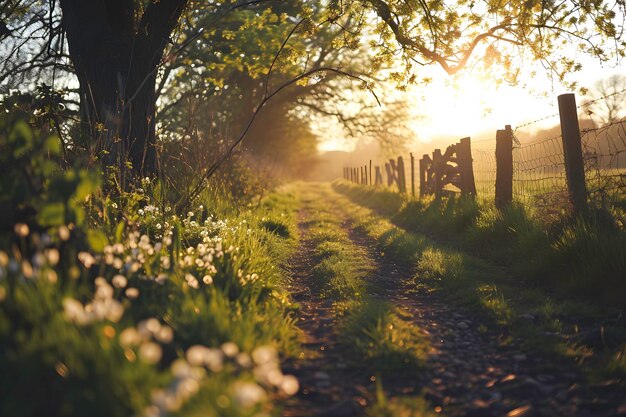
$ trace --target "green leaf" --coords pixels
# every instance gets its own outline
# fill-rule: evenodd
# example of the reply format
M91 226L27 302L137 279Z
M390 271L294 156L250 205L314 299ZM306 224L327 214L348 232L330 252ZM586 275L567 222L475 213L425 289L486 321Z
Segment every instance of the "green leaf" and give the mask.
M12 143L15 148L12 155L16 158L19 158L23 156L33 148L33 134L32 130L28 124L24 120L19 120L13 127L12 131L9 134L9 142Z
M64 224L65 218L65 207L63 203L50 203L46 205L42 209L38 214L37 219L40 224L44 226L58 226Z
M119 223L118 224L116 228L115 235L116 244L117 243L121 243L123 238L123 234L125 229L125 222L123 221Z
M52 155L59 155L61 151L62 147L61 146L61 142L59 138L55 136L50 136L45 140L44 145L44 150L47 152Z
M100 184L99 177L94 173L84 170L82 170L79 175L80 181L76 188L74 198L79 201L83 201L87 196L95 192L98 188Z
M90 246L93 251L99 253L103 252L105 247L109 243L107 238L105 234L101 231L92 229L87 231L87 239Z

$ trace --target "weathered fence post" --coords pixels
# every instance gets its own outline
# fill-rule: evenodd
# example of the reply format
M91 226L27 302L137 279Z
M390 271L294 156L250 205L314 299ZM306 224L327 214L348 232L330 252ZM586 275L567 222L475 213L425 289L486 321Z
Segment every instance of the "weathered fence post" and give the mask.
M368 185L368 168L366 164L365 169L365 185Z
M428 166L427 165L430 159L428 154L424 154L422 158L419 162L420 185L420 197L423 197L427 195L427 170Z
M411 185L412 197L415 198L415 173L414 168L415 170L414 163L414 157L412 152L410 153L411 171Z
M576 106L575 95L571 93L558 96L558 102L563 145L567 181L570 197L575 213L580 214L587 211L587 194L581 140Z
M441 149L435 149L433 153L434 182L435 190L434 191L436 199L440 199L442 195L442 178L443 174L442 169L443 169L441 161L442 157Z
M402 156L399 156L397 162L397 172L398 170L397 178L398 188L400 193L402 193L406 194L406 181L405 168Z
M496 137L496 172L495 195L495 204L498 209L502 209L506 206L512 203L513 169L513 133L510 125L506 125L504 130L497 130Z
M387 185L388 187L392 185L393 183L393 179L394 177L392 171L391 166L389 163L385 163L385 168L387 176Z
M369 184L372 185L373 185L372 178L372 161L370 158L369 163Z
M382 185L383 181L382 172L379 165L375 167L376 172L375 177L375 186L377 186Z
M457 147L457 156L460 168L460 174L462 186L461 190L462 194L476 196L476 188L473 170L473 160L471 152L471 139L468 137L461 139Z

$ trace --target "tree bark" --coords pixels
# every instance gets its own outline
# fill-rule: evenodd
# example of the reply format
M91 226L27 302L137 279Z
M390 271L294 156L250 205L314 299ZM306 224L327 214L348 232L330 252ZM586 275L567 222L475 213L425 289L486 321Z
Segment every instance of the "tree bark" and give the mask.
M63 24L67 37L70 55L80 84L81 102L81 116L92 151L105 167L112 166L126 172L126 161L131 163L133 176L154 175L158 168L155 127L156 89L157 70L162 60L165 48L188 0L162 0L150 2L140 19L136 18L139 12L135 0L60 0L63 16Z

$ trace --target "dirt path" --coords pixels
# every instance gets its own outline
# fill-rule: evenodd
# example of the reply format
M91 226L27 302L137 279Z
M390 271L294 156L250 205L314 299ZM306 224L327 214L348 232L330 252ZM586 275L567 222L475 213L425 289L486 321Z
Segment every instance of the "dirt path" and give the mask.
M620 387L610 381L592 386L585 386L583 377L575 369L559 367L541 357L530 357L510 343L503 347L500 334L487 330L484 319L453 304L424 287L417 287L410 279L413 275L411 268L379 255L375 241L358 230L352 229L349 234L354 243L367 249L377 264L377 272L373 279L384 284L390 301L411 316L413 321L429 338L434 351L429 357L426 370L417 377L426 399L438 410L449 416L582 416L605 416L626 415L626 408L620 408L621 393L615 390ZM386 388L394 393L407 392L407 380L402 378L394 379L387 377Z
M584 384L584 378L575 369L559 367L540 356L530 356L522 352L513 344L503 345L500 334L490 330L484 318L452 304L442 295L412 282L413 271L409 266L396 263L393 259L381 255L374 240L353 226L349 218L342 223L354 245L365 249L376 265L376 271L367 278L376 282L379 293L374 296L386 299L406 313L428 338L433 349L427 360L426 369L414 375L385 375L384 384L387 397L423 395L432 405L434 412L449 416L508 416L578 416L582 417L626 415L625 394L618 391L619 385L608 381L595 385ZM289 370L299 378L302 387L299 395L287 405L284 416L359 416L363 414L363 406L372 402L372 385L365 370L348 370L345 355L337 345L331 300L324 300L311 283L311 271L314 265L313 253L314 245L307 237L306 212L302 211L298 220L303 242L292 264L293 281L291 290L295 300L300 303L299 324L306 337L305 352L302 359L294 362Z
M363 408L370 400L370 394L365 385L369 380L362 374L348 369L344 355L337 343L337 337L334 327L336 320L333 311L333 300L321 297L319 290L312 282L311 271L314 266L313 251L315 245L307 236L307 213L303 209L298 216L298 226L302 237L300 246L290 265L291 278L290 291L294 300L301 306L298 315L298 325L303 332L305 338L304 349L299 359L288 365L286 369L298 378L301 386L298 395L287 403L283 416L288 417L302 417L306 416L325 417L358 416L363 414Z

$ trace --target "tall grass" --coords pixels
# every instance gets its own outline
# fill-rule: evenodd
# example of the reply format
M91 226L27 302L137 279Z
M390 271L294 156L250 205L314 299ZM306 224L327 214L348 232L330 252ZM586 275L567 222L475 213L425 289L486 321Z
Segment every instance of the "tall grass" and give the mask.
M542 352L553 358L555 363L575 361L595 378L605 378L609 375L623 377L626 373L622 356L626 340L623 322L619 324L620 306L624 306L624 259L625 253L624 232L602 216L570 220L544 228L542 223L525 212L521 207L513 206L500 212L480 204L478 213L469 224L464 220L455 224L467 224L456 232L442 237L434 233L427 223L416 209L436 202L407 202L395 213L380 215L376 207L385 201L378 199L375 190L335 183L334 188L345 195L341 205L355 220L355 224L378 241L382 249L416 266L415 285L445 290L448 296L480 309L508 334L516 338L523 348ZM594 323L610 335L610 343L603 349L590 351L586 343L580 343L586 333L579 334L581 327ZM399 218L399 212L408 217L409 210L414 210L410 227ZM437 222L438 216L431 216L431 221ZM469 205L471 213L476 210Z
M271 196L255 207L224 193L222 188L207 188L185 212L179 212L171 196L178 193L158 180L142 179L132 189L118 190L114 183L105 185L97 172L61 164L61 143L10 112L0 114L1 169L0 200L3 216L0 228L0 369L4 377L0 380L0 415L33 416L226 415L231 416L280 415L280 400L296 393L297 381L280 370L280 361L299 352L299 333L295 325L283 265L295 248L294 224L286 213L296 204L288 194Z
M371 188L357 187L343 183L335 183L334 188L354 201L390 218L393 223L410 231L421 232L438 241L444 242L469 253L474 254L504 266L520 281L540 284L565 295L626 307L626 244L626 231L618 226L616 222L608 221L605 212L596 211L584 218L561 219L557 222L547 222L528 213L522 205L514 204L502 210L498 210L489 203L462 197L441 199L407 200L397 193L390 197L389 191L381 191Z

